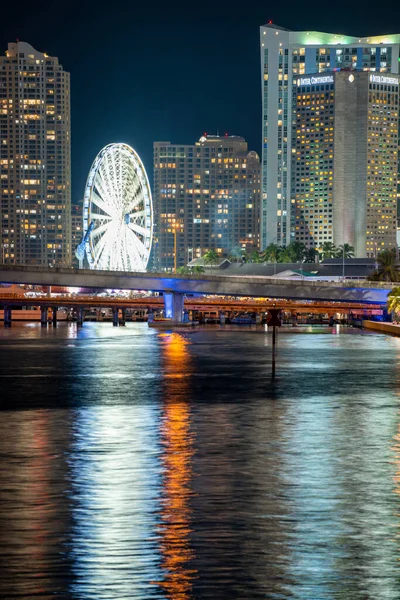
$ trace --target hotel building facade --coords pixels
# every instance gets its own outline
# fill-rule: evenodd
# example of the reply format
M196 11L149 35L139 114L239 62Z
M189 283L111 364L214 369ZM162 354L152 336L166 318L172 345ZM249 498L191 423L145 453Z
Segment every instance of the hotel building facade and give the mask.
M218 136L204 135L193 145L174 145L169 142L154 142L154 192L153 197L155 226L153 247L154 257L153 264L155 269L171 271L199 257L209 250L215 250L223 257L240 248L248 252L259 248L260 181L261 169L258 153L248 150L248 145L244 138L237 136Z
M5 58L0 56L0 170L1 186L0 207L1 231L0 244L3 263L10 264L51 266L71 264L71 189L70 142L70 74L64 71L57 58L41 53L25 42L9 43Z
M292 216L295 239L310 248L320 248L324 242L333 242L336 246L348 243L354 247L356 257L372 257L382 250L396 247L396 234L399 104L399 75L346 71L338 71L330 74L305 76L297 78L295 125L296 143L292 159L292 189L294 200L292 207Z
M260 243L262 248L271 243L286 245L295 238L293 211L295 200L295 190L293 186L297 178L292 172L293 156L296 152L296 137L297 81L299 77L343 70L377 73L398 73L399 63L400 35L374 36L366 38L360 38L317 32L295 32L270 24L260 27L262 98L262 185Z

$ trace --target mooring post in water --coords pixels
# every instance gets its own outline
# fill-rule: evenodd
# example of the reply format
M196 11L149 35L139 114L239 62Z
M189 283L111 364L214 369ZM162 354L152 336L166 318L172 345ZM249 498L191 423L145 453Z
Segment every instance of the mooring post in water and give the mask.
M276 366L276 327L274 324L272 334L272 375L275 376Z
M268 326L272 326L272 376L275 377L276 365L276 342L277 330L276 328L281 326L281 321L280 314L281 310L276 308L268 310L270 315L268 322Z

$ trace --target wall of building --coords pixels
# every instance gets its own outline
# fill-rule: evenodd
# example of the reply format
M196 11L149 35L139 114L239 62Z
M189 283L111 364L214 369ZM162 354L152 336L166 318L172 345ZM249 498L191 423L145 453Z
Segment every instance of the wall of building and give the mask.
M6 57L0 57L0 133L1 140L0 157L1 182L0 213L2 225L0 242L3 262L10 264L43 265L71 265L71 223L70 112L70 85L69 76L58 63L58 59L36 51L32 46L23 42L9 43Z
M257 153L248 151L247 141L236 136L204 136L195 145L173 145L168 142L155 142L154 147L154 192L153 196L155 225L154 234L154 253L153 268L171 270L185 265L193 259L201 256L210 249L217 251L222 256L227 255L239 248L248 251L259 248L260 176L260 162Z
M359 71L398 73L399 61L400 35L388 35L359 38L321 32L307 31L293 32L271 23L260 27L262 110L262 184L261 245L263 249L269 243L287 244L294 235L293 225L294 221L291 212L294 200L294 191L292 187L291 158L296 141L294 133L295 117L295 104L292 93L294 80L300 76L315 73L322 73L339 69L351 69Z
M367 150L368 128L368 73L337 72L335 76L334 148L333 233L333 243L337 246L347 243L354 247L355 257L366 257L366 226L367 204Z

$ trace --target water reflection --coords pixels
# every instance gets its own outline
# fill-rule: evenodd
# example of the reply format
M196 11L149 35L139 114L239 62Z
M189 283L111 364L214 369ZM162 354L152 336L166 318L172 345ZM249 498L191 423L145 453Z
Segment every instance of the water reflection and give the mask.
M74 568L74 582L70 589L77 597L100 599L139 597L152 597L152 592L144 582L156 579L158 574L156 545L154 539L155 514L158 501L159 477L157 424L160 412L156 406L130 407L101 407L77 410L74 420L74 445L71 454L71 477L73 508L72 557Z
M190 430L190 376L192 369L190 354L188 350L189 342L183 335L172 333L162 336L162 347L164 387L164 400L161 421L161 434L163 474L159 533L159 546L162 557L161 566L165 575L159 585L165 592L166 598L186 600L192 597L192 583L197 571L189 565L194 556L190 545L191 519L190 514L193 444L193 440Z
M0 573L0 598L31 598L36 597L49 598L63 591L69 576L70 568L65 546L70 523L68 516L68 500L65 494L66 465L64 451L68 450L70 434L69 424L64 411L56 414L46 410L39 410L30 416L27 412L3 413L0 423L1 456L0 469L0 562L2 566Z
M115 332L110 324L86 324L85 334L60 325L54 337L39 334L33 339L26 338L26 329L11 328L0 340L0 459L0 598L105 600L140 599L254 600L259 598L313 600L397 600L399 595L400 468L399 361L400 340L374 335L280 335L276 380L271 382L271 357L262 334L209 331L167 336L133 324Z

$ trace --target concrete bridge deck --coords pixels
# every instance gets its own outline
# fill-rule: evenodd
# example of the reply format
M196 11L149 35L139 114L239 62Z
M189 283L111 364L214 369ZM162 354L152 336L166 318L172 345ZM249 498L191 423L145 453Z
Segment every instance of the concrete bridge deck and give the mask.
M367 304L385 304L389 292L395 284L364 281L325 282L307 279L301 280L288 280L258 276L229 276L218 274L183 275L162 273L116 272L66 268L49 268L25 266L0 265L0 282L38 285L135 290L135 289L182 294L209 294L290 299L341 301L356 302Z

